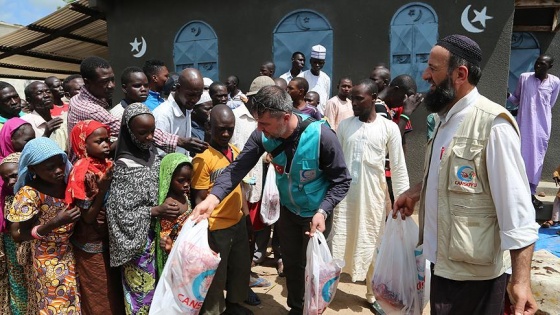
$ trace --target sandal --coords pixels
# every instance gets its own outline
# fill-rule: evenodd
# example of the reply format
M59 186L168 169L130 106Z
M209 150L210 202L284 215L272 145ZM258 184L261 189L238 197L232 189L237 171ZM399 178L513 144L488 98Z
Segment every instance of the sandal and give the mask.
M252 306L260 305L261 304L261 300L260 299L255 292L251 289L249 289L248 296L246 300L243 302L245 303Z
M539 211L544 209L544 205L542 201L538 200L533 194L532 197L532 203L536 211Z
M554 225L554 222L552 220L548 220L544 222L541 226L543 228L549 228Z
M255 277L251 276L250 279L249 287L267 287L271 286L271 283L267 280L264 278L259 277Z

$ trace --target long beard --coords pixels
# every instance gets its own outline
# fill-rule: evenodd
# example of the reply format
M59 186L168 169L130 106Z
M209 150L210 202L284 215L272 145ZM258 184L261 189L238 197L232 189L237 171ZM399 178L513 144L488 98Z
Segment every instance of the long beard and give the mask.
M448 76L446 79L436 86L434 90L427 93L425 98L424 103L428 111L432 113L440 113L454 100L456 96L456 92L453 87L453 83Z

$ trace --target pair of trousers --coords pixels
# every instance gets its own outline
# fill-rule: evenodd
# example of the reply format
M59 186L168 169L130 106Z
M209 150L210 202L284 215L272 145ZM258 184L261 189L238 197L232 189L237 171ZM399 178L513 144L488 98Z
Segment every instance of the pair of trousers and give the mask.
M287 288L287 304L291 309L289 314L303 314L303 308L305 284L306 251L310 237L304 233L310 230L310 223L313 217L302 217L295 214L282 205L280 217L278 223L278 229L283 262ZM326 228L324 233L326 239L332 225L332 216L326 223Z
M461 315L481 314L488 315L500 315L504 314L505 297L507 281L507 274L503 274L496 278L488 280L468 281L459 281L447 279L433 274L433 264L431 265L432 273L430 285L430 306L432 315L448 315L446 314Z
M274 260L277 261L282 258L280 248L278 233L278 221L272 225L267 226L263 229L255 232L255 247L253 251L252 259L255 261L263 261L266 259L267 249L269 242L271 238L270 236L272 231L272 239L271 244L274 256Z
M232 226L224 229L209 231L209 244L212 250L220 254L221 259L212 282L209 288L201 310L200 314L218 315L224 312L226 307L226 300L231 303L236 304L242 303L247 297L249 286L250 267L249 246L245 217L242 217L239 222ZM223 290L227 291L225 299Z

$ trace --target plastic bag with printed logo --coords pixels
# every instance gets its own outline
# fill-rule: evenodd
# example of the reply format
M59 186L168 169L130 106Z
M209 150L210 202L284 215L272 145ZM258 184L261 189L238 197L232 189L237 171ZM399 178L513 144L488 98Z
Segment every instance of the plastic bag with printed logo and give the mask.
M206 295L221 259L219 255L211 250L208 243L208 221L204 220L196 224L190 218L185 223L174 244L162 273L155 291L149 314L152 315L199 314Z
M265 184L263 190L261 206L260 213L263 223L270 225L274 224L279 218L280 214L280 200L279 193L276 182L276 172L273 165L271 163L268 168Z
M421 248L415 248L418 241L418 227L411 217L401 220L400 215L395 219L388 217L375 265L372 283L372 287L376 300L387 314L407 314L421 315L423 305L422 301L425 277L425 272L426 263L423 257ZM424 271L421 275L419 271Z
M333 259L324 236L321 232L317 231L310 239L308 244L306 256L307 260L305 271L305 284L304 307L304 314L315 315L322 314L334 298L337 288L341 271L344 266L344 261L337 259Z

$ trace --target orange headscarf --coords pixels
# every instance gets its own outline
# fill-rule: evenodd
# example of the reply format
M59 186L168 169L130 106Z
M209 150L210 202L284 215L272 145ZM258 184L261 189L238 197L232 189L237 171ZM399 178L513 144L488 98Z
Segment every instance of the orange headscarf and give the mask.
M85 176L88 171L94 173L98 179L105 174L106 170L114 163L108 159L102 160L87 156L86 140L93 132L99 128L105 128L109 134L110 130L108 126L94 120L85 120L77 123L73 128L70 135L71 147L79 160L75 163L68 179L66 194L66 202L71 205L75 199L84 200L89 200L86 193ZM98 192L89 192L89 195L95 194Z

